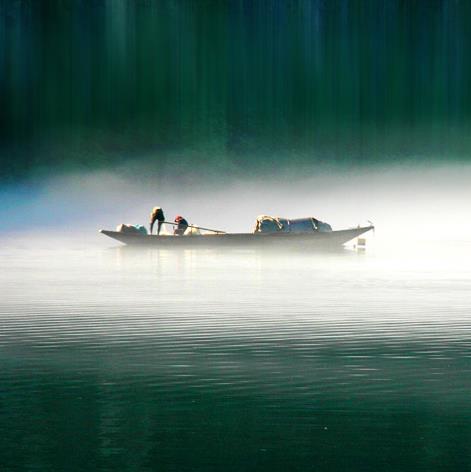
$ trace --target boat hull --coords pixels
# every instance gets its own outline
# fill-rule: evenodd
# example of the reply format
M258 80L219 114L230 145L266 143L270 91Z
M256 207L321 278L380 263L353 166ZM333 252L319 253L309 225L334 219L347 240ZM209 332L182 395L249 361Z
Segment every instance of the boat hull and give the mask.
M172 236L164 235L146 235L103 230L99 231L103 234L124 244L132 246L144 246L158 248L193 248L234 247L289 247L293 248L314 247L338 247L363 234L372 229L374 226L369 226L329 232L295 233L233 233L202 235Z

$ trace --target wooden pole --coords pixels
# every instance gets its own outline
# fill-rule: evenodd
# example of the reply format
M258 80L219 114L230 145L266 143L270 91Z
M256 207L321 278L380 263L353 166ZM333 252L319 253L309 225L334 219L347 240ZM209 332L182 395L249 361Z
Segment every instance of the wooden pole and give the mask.
M192 225L188 225L189 228L193 228L201 230L213 232L217 233L226 234L226 232L224 231L212 229L201 227L196 226ZM163 221L162 224L169 224L174 226L178 226L178 223Z

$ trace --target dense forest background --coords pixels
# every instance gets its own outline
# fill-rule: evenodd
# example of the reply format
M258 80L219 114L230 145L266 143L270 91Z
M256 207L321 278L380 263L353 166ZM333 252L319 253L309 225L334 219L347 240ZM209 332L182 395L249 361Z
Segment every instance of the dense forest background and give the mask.
M464 0L55 0L0 0L0 179L13 179L30 175L33 171L85 168L99 168L139 161L169 172L176 168L254 171L260 169L327 163L353 165L410 161L419 162L468 160L471 147L471 1Z

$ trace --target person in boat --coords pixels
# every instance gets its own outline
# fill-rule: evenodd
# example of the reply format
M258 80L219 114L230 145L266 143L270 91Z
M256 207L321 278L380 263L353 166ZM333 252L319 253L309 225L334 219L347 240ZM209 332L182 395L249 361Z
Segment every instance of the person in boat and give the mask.
M163 211L161 207L154 207L151 213L150 220L150 233L151 235L153 231L153 227L156 221L158 222L157 229L157 235L159 235L161 228L162 225L165 220L164 212Z
M176 224L174 231L174 235L178 236L182 236L185 232L189 225L186 219L185 220L182 216L178 215L179 216L176 216L174 221Z

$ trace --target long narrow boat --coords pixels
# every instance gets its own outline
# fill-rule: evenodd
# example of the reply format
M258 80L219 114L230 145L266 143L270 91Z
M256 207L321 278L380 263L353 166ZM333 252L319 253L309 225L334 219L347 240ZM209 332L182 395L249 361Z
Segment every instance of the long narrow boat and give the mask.
M363 227L326 232L314 231L307 233L291 233L287 232L263 233L230 233L200 234L179 236L167 235L151 235L103 230L99 231L109 237L127 245L151 246L157 248L198 248L202 247L209 248L224 246L249 247L278 247L297 248L338 247L375 228L371 225Z

